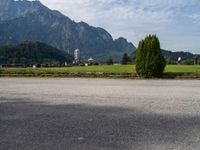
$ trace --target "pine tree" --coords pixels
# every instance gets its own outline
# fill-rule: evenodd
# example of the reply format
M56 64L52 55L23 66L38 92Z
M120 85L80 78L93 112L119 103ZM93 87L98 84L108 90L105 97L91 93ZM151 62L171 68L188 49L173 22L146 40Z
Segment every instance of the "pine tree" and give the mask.
M124 65L128 65L126 64L131 63L131 60L127 53L124 53L123 57L122 58L121 64Z
M149 35L143 40L139 42L138 48L136 52L136 70L139 76L141 77L148 78L157 77L161 77L163 73L164 69L166 65L166 62L162 54L162 52L160 48L160 43L158 37L154 35Z
M108 65L113 65L113 61L111 57L106 61L107 66Z

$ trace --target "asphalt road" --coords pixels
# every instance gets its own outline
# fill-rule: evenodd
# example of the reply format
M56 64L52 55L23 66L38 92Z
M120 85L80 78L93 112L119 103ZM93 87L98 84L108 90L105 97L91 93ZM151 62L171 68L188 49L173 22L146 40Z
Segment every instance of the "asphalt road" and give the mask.
M200 81L190 80L119 80L97 79L48 79L0 78L0 150L200 150Z

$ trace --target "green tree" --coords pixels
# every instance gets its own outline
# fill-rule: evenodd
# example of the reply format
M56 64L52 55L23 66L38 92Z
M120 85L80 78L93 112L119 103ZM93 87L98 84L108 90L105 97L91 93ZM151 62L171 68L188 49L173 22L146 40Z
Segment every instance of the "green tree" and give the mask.
M124 65L128 65L126 64L131 63L131 60L128 54L126 53L124 53L122 59L121 64Z
M113 65L113 61L111 57L106 61L107 66L108 65Z
M19 59L16 57L15 56L12 60L12 64L16 64L20 63Z
M158 37L154 35L148 35L144 40L140 41L136 52L136 70L139 76L141 77L148 78L157 77L161 77L165 68L166 64L166 62L162 54L162 52L160 48L160 43Z
M73 58L72 56L63 51L61 51L55 48L50 46L43 43L37 42L24 42L18 45L12 45L0 46L0 64L24 64L28 65L40 63L38 64L44 64L48 63L49 65L50 63L52 64L55 62L60 64L66 62L66 61L70 63L72 62Z

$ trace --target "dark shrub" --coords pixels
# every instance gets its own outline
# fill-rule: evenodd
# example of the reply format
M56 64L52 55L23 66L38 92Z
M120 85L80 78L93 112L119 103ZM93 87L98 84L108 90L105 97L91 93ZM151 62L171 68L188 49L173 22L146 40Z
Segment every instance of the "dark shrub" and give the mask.
M131 60L128 54L126 53L124 53L122 59L121 63L122 65L126 65L131 63Z
M106 61L107 66L108 65L113 65L113 61L111 57Z
M160 47L160 43L158 37L154 35L148 35L144 40L140 41L136 52L136 70L139 76L142 77L146 78L161 77L165 68L166 64L166 62L162 54Z

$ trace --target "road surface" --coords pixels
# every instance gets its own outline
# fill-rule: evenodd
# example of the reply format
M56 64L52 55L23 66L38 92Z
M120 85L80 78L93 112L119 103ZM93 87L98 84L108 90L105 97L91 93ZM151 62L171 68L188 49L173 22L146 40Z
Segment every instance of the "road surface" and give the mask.
M0 78L0 150L200 150L200 81L190 80L126 80L92 79L48 79L26 78Z

